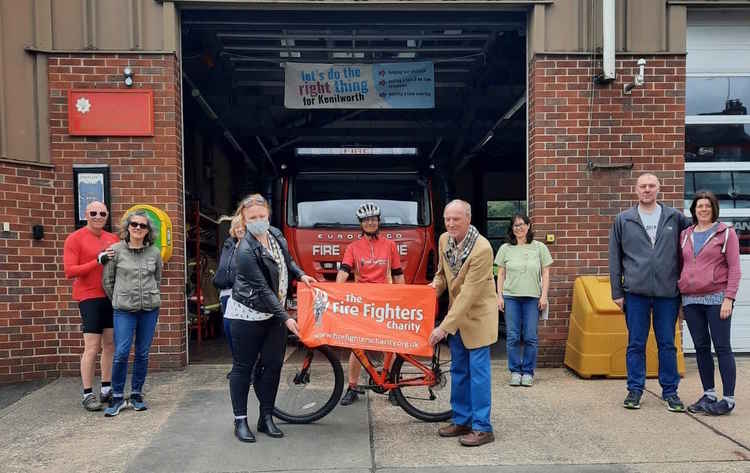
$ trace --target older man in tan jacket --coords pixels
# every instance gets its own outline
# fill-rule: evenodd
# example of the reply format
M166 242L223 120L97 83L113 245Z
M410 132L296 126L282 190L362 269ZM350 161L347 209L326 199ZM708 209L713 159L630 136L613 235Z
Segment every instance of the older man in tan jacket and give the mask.
M438 430L441 437L459 437L460 444L466 446L480 446L494 441L494 436L490 422L491 388L490 345L497 341L498 325L498 313L492 268L494 256L489 241L480 235L474 226L470 225L471 217L471 207L466 201L453 200L444 209L444 219L447 232L441 235L439 242L439 268L431 284L438 296L448 288L450 305L448 312L441 324L435 328L430 336L430 343L435 344L450 334L449 343L451 351L451 403L453 411L453 423Z

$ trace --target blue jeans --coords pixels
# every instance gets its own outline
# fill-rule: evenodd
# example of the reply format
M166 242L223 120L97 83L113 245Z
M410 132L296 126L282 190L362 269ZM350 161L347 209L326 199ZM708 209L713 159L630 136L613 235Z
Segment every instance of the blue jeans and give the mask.
M452 358L451 363L451 404L453 411L453 424L470 426L474 431L492 432L492 427L490 423L491 387L490 347L484 347L473 349L467 349L464 345L459 332L449 338L449 344Z
M722 379L723 391L723 396L734 396L736 380L736 365L730 342L731 338L731 323L732 317L725 319L720 318L721 305L690 304L683 307L684 317L686 321L695 347L697 364L704 391L715 388L714 369L714 363L711 351L711 342L713 341L714 349L718 358L719 370Z
M626 323L628 330L628 343L626 359L627 371L627 389L641 392L645 389L646 367L646 344L652 319L651 314L653 309L653 327L658 349L658 374L659 382L662 388L662 397L666 398L676 394L680 378L677 368L676 348L674 343L675 329L680 303L679 297L649 297L625 293L625 305Z
M507 336L506 343L508 358L508 368L511 373L529 374L533 376L537 361L538 343L537 331L539 314L538 303L539 299L532 297L524 297L504 296L505 304L505 316Z
M112 386L113 396L123 397L127 375L130 350L135 334L135 346L134 365L131 382L131 393L142 393L148 368L149 353L155 330L157 324L159 308L149 311L142 311L130 312L114 310L114 341L115 349L112 372Z
M232 354L234 353L232 341L231 330L231 319L223 318L223 326L224 334ZM228 301L231 296L225 296L220 298L222 317L226 310Z

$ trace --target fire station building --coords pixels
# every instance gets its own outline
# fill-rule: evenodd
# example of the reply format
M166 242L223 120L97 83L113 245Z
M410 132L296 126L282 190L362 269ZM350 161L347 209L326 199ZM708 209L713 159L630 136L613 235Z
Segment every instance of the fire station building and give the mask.
M137 204L153 206L171 219L171 257L164 266L160 317L150 357L153 369L174 369L216 358L223 347L206 308L212 305L211 273L227 231L225 220L243 196L256 191L272 198L274 224L303 224L303 218L282 213L283 177L294 171L305 153L347 162L354 170L373 165L394 170L413 160L429 171L419 181L427 191L417 224L442 232L442 207L453 197L472 203L472 223L498 248L516 211L529 213L537 239L547 244L553 257L549 318L540 322L539 363L558 367L563 360L575 277L607 274L608 233L615 214L635 203L634 178L647 170L661 178L661 201L682 209L698 189L710 189L721 199L721 220L733 223L740 237L743 275L733 321L733 348L740 353L750 348L750 1L656 0L289 0L0 0L0 383L77 374L83 345L78 308L63 270L63 244L67 235L86 222L81 209L93 198L106 200L114 231L123 212ZM307 67L424 63L431 73L430 105L415 99L390 108L331 102L311 107L289 105L290 71ZM320 186L319 200L349 196L353 186ZM346 92L368 94L366 82L344 77L335 84ZM328 264L325 260L317 277L324 281ZM682 337L687 351L692 345L686 330ZM319 249L329 243L321 230ZM318 85L304 90L314 98ZM404 190L403 199L419 198Z

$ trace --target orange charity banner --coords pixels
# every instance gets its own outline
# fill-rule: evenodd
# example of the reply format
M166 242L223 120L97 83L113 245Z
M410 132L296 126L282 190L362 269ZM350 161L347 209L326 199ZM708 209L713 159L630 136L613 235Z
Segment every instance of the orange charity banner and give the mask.
M433 348L427 340L434 327L436 307L436 296L433 287L418 285L354 283L316 283L312 289L304 285L298 285L298 325L302 342L311 347L325 345L428 356L432 356Z

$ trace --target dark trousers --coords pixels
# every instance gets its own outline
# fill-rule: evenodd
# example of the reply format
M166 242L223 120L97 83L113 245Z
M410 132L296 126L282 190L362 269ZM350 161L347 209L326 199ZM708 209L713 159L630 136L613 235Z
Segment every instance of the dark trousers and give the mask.
M230 349L230 352L233 352L232 340L231 335L231 319L224 318L223 315L225 314L228 301L231 296L225 296L220 298L222 318L223 320L223 326L224 334Z
M260 405L260 415L272 414L278 389L286 344L287 328L279 318L275 317L262 321L248 321L232 319L231 324L231 330L233 350L233 364L230 376L230 395L235 416L247 416L247 403L252 371L259 354L260 358L259 366L263 367L256 370L253 385L257 397Z
M720 375L722 380L724 396L733 396L736 382L736 365L730 342L731 317L721 320L720 315L720 305L689 304L683 307L684 314L696 351L696 359L703 388L707 390L715 388L714 379L714 364L711 349L711 344L713 340L714 349L717 355Z
M626 323L628 330L628 344L626 356L627 376L627 389L643 392L645 388L646 370L646 345L652 321L658 350L658 376L664 399L677 394L680 377L677 366L676 348L674 342L676 324L680 302L679 297L651 297L625 293L625 307Z

